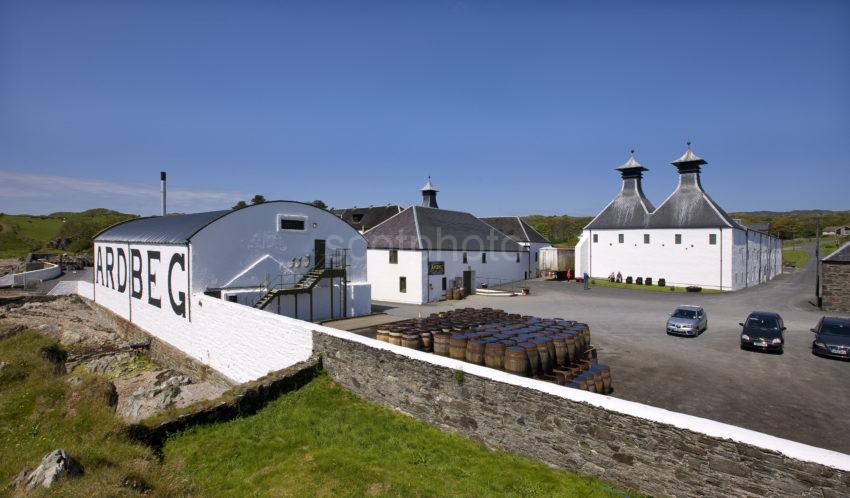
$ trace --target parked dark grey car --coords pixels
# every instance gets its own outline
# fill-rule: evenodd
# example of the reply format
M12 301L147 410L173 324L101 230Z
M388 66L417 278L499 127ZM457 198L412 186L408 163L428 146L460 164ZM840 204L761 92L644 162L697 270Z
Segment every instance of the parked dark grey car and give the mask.
M784 332L786 328L782 319L777 313L769 312L752 312L748 317L746 321L738 324L743 327L740 338L740 343L741 349L751 349L769 351L775 351L781 353L784 351Z
M696 306L684 305L676 308L667 321L666 326L666 330L668 334L672 334L688 336L697 336L707 329L707 314L703 308Z
M850 319L833 317L823 317L812 331L815 335L812 348L812 353L816 355L833 357L846 359L850 359Z

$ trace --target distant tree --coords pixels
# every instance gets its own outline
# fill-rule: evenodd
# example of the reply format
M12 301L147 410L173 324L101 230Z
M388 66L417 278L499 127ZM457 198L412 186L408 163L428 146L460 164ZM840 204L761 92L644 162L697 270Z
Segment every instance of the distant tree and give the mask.
M539 222L532 225L533 229L543 236L548 240L551 240L551 231L549 225L543 222Z
M318 208L323 209L327 209L327 205L321 200L315 200L310 203L310 204Z
M251 204L255 205L258 204L266 202L266 200L264 196L260 194L256 194L251 200Z
M236 210L241 209L247 207L247 203L243 200L239 200L232 208L234 210Z

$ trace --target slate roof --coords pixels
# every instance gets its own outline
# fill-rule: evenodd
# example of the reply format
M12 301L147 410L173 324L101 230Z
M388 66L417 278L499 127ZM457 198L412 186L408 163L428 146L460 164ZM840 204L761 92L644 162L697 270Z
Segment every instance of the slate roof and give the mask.
M547 239L525 222L519 216L512 216L508 217L485 217L481 219L501 232L518 242L537 243L550 243Z
M652 213L646 226L648 228L743 228L730 217L702 188L698 172L680 173L679 184L674 192Z
M700 181L700 166L708 163L692 152L689 143L687 151L672 163L679 170L679 183L676 189L658 208L654 208L642 191L639 172L646 170L632 158L617 170L623 171L623 188L616 198L584 228L589 229L630 229L653 228L661 229L674 228L744 228L736 222L704 191Z
M332 213L361 231L368 230L383 222L402 211L401 207L397 205L387 205L385 206L374 206L358 208L333 209Z
M769 231L770 223L766 222L764 223L750 223L745 226L750 230L760 232L768 235Z
M616 169L622 173L623 181L621 190L618 194L585 228L594 229L644 228L648 222L650 214L654 210L654 206L646 197L642 190L641 183L642 171L649 171L636 161L633 151L628 161Z
M518 243L495 228L469 213L418 206L412 206L363 234L370 248L379 249L440 250L483 251L521 251L525 250Z
M842 245L836 250L822 259L823 262L832 263L850 263L850 242L847 242Z
M182 244L187 243L191 236L210 223L231 212L231 210L223 210L189 214L158 216L134 219L122 222L105 229L95 236L94 240L100 242L129 242L159 244Z

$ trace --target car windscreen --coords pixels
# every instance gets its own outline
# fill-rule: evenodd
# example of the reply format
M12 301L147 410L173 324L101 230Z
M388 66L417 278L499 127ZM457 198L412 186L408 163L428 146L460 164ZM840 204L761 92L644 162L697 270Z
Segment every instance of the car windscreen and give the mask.
M676 318L681 318L692 319L696 318L697 312L693 310L681 309L676 309L672 316Z
M850 336L850 321L824 321L820 329L820 333L827 335Z
M747 321L746 326L751 328L772 329L778 329L779 327L776 319L771 317L750 317Z

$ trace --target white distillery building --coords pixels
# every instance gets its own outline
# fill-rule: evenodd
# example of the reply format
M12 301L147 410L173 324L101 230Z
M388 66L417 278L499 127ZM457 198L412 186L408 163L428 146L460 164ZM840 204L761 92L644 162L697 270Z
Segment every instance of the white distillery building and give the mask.
M366 264L366 240L356 229L331 213L308 204L289 201L273 201L249 206L243 209L141 218L120 223L101 232L94 239L95 268L93 297L129 320L139 314L164 314L191 321L193 296L202 294L304 320L315 321L369 314L371 310Z
M423 201L422 206L413 206L392 217L365 233L368 244L368 280L371 285L373 299L392 302L421 304L445 298L447 289L463 287L469 292L484 284L493 287L523 280L529 277L529 251L511 238L469 213L438 208L436 198L437 188L429 181L422 189Z
M536 278L540 276L539 265L539 252L541 248L547 247L551 247L551 242L518 216L511 216L507 217L484 217L480 219L492 226L512 239L528 250L530 254L528 274L530 278Z
M617 169L622 175L622 190L585 228L576 247L577 275L587 274L595 278L606 278L612 273L621 273L623 278L651 278L655 285L662 277L667 285L700 287L723 290L736 290L768 281L781 273L782 247L780 239L764 232L751 229L730 217L703 189L700 178L701 166L708 163L692 152L689 142L687 152L672 163L678 169L679 179L676 190L656 209L644 194L641 185L643 172L649 171L636 161L633 152L628 161Z

